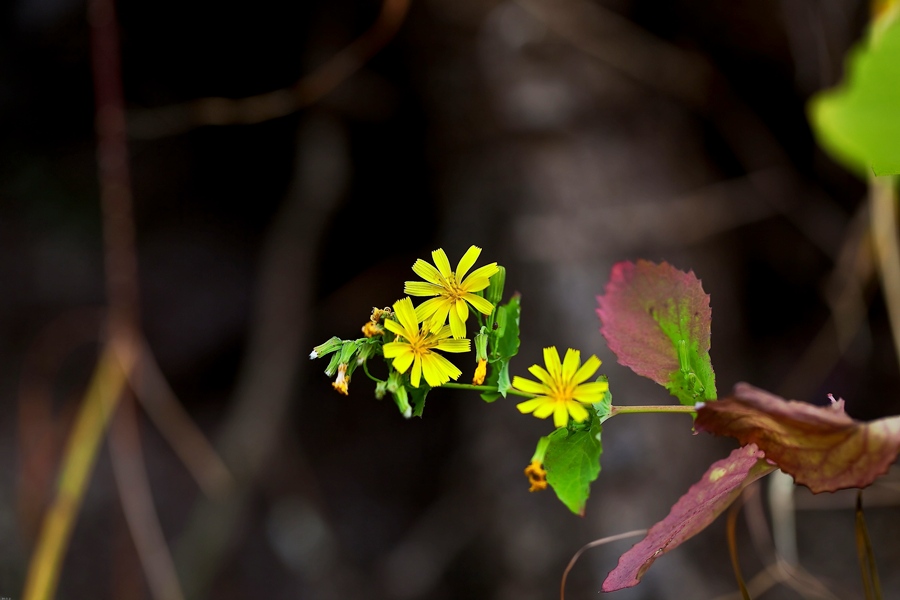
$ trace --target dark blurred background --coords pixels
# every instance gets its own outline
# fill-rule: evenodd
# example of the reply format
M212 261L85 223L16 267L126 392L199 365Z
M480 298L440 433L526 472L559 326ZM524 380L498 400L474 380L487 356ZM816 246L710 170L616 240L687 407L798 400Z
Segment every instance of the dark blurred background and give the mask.
M142 440L155 505L188 598L522 600L557 598L563 568L583 543L654 523L733 441L693 435L681 416L622 416L605 424L602 468L583 517L573 516L549 491L530 495L522 470L551 423L520 415L509 398L486 406L475 394L446 390L430 394L423 419L404 420L390 400L378 402L361 371L352 380L349 398L337 394L308 351L332 335L355 339L372 309L398 300L415 260L442 246L454 264L471 243L484 247L480 265L494 260L507 267L507 292L521 292L523 345L511 371L524 375L548 344L600 355L617 405L671 402L664 390L617 365L599 333L594 307L615 261L644 258L694 270L713 299L713 358L721 395L739 380L821 405L834 392L860 420L898 413L898 367L866 237L865 187L817 148L803 110L810 95L841 80L844 53L864 33L869 7L859 0L697 1L605 0L422 0L390 4L401 25L382 50L325 96L286 116L254 124L172 126L165 108L203 97L242 98L292 86L368 31L383 7L376 2L118 2L124 86L129 119L143 330L164 376L233 472L237 484L219 496L206 497L154 425L141 413ZM0 453L0 595L18 598L64 440L98 352L99 310L105 297L88 26L83 3L69 0L13 0L0 7ZM151 598L119 501L107 450L103 448L64 563L58 598ZM799 562L840 598L861 598L850 497L797 494L796 519ZM657 562L639 587L614 594L621 599L708 599L735 592L723 524L719 523ZM891 498L868 511L887 597L900 594L900 512ZM605 575L636 538L591 550L573 567L565 598L595 598ZM742 521L738 531L747 578L774 560ZM35 384L49 391L51 411L40 423L24 418ZM781 584L765 598L805 597Z

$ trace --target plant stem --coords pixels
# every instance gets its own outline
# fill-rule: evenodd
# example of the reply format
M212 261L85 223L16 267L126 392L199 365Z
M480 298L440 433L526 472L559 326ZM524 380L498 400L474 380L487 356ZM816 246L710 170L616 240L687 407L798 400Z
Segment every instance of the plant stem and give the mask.
M871 176L869 184L871 229L879 272L895 349L900 357L900 244L898 240L896 220L897 216L896 208L897 196L896 186L897 178L893 176L879 177Z
M697 412L695 406L671 405L641 405L639 406L611 406L609 417L615 416L619 414L640 413L674 413L693 414ZM454 383L449 382L440 386L445 388L469 390L481 392L497 392L497 386L491 386ZM537 395L523 392L511 388L507 390L508 394L529 398L533 398Z
M495 386L489 386L469 384L464 384L448 382L443 384L441 387L455 389L461 389L482 392L497 392L498 388ZM509 388L506 393L527 398L533 398L537 395L525 392Z
M697 409L693 406L673 405L642 405L640 406L611 406L609 417L610 418L619 414L640 413L674 413L695 414Z

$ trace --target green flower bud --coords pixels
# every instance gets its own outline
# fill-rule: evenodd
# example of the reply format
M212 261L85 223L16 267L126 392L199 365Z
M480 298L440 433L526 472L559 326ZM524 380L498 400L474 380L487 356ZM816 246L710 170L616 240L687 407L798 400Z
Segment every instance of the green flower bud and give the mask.
M338 350L342 345L342 340L335 335L325 342L315 347L308 357L312 359L320 358Z

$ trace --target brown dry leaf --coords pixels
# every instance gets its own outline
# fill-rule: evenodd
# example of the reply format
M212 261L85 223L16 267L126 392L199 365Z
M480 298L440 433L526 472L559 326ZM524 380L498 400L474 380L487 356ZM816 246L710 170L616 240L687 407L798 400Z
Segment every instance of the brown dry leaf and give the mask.
M745 383L740 383L735 388L732 396L714 403L708 403L699 409L695 425L696 429L737 438L742 445L754 443L785 472L793 476L795 482L806 486L815 493L868 486L880 475L885 474L900 452L900 416L886 418L867 423L853 420L844 412L843 401L834 402L831 406L821 407L793 400L789 401Z

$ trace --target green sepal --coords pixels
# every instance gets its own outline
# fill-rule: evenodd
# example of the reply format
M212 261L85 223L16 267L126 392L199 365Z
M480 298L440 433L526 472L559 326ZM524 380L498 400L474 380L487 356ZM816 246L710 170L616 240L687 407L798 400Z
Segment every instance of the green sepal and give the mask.
M600 457L602 451L600 419L592 408L587 408L591 414L590 419L582 423L570 422L569 426L559 428L548 436L549 441L544 455L543 466L547 473L547 482L554 490L557 496L573 513L583 516L586 502L590 492L590 485L600 474Z

